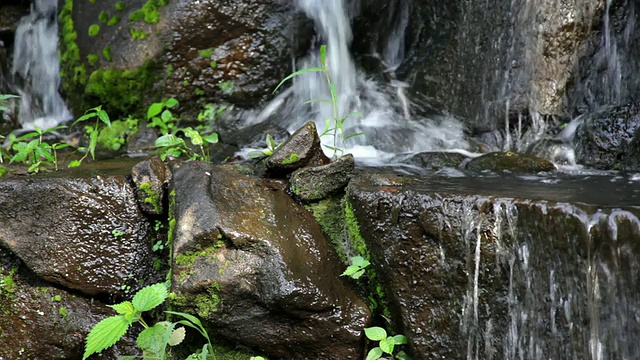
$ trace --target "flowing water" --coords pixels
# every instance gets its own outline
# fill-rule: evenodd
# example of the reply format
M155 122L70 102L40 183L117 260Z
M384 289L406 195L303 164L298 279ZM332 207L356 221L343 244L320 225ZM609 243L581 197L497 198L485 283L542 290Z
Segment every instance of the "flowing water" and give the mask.
M59 93L60 82L58 48L57 0L36 0L30 14L21 19L16 32L14 50L13 64L11 72L18 92L20 102L18 120L23 129L34 129L38 127L44 129L54 127L73 118Z

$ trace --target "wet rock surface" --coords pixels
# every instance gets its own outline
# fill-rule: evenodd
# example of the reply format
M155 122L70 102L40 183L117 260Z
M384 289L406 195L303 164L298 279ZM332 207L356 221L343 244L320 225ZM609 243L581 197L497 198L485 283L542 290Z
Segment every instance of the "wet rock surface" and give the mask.
M640 198L640 185L630 182L608 185L609 179L573 179L556 188L542 183L489 178L421 180L378 174L355 177L348 186L348 194L362 233L372 254L372 261L387 293L396 329L408 336L413 359L515 358L523 354L537 354L545 358L589 358L589 343L596 333L604 357L640 356L640 345L630 340L640 333L640 325L632 319L640 304L634 290L639 284L637 261L640 250L637 240L640 235L639 211L635 205ZM585 186L606 193L601 195L585 192Z
M141 210L149 214L158 215L164 213L165 195L165 187L168 185L171 175L167 168L160 158L156 156L148 160L136 164L132 169L132 179L136 187L135 195Z
M462 154L453 152L422 152L412 156L408 159L403 161L403 163L414 165L427 170L437 170L446 167L459 167L468 157Z
M612 169L619 163L637 131L640 126L640 106L636 103L631 103L624 105L603 110L585 116L583 121L577 128L573 142L575 150L577 162L586 166L602 169Z
M353 155L348 154L326 165L302 168L295 171L291 174L290 181L290 185L293 192L301 201L314 201L323 199L343 189L348 183L353 175L355 167L355 161Z
M193 311L209 324L211 332L250 347L257 348L273 357L292 359L317 358L360 359L361 329L369 323L369 309L338 275L344 270L335 251L324 237L319 226L308 211L291 200L284 190L284 182L246 177L229 165L215 166L194 162L181 165L174 169L175 213L173 290L177 295L172 304L182 310Z
M324 165L329 163L329 158L324 154L315 124L312 122L308 122L294 133L283 143L274 152L266 161L266 167L268 172L275 176L288 174L297 169L307 166L315 166Z
M150 224L139 210L132 187L123 175L91 178L47 178L43 177L23 178L8 178L0 182L0 225L0 244L21 259L29 269L45 280L88 295L104 293L123 294L123 285L135 291L139 286L138 280L152 280L157 278L150 266L153 262L150 246L149 230Z
M482 155L469 161L465 167L468 170L476 172L489 171L499 173L505 172L518 174L543 172L556 170L556 166L550 161L527 154L510 152L494 152Z

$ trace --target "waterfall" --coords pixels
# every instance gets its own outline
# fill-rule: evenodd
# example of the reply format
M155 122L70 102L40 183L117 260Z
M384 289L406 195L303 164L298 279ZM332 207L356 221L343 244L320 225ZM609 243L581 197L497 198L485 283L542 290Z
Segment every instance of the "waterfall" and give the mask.
M59 73L57 7L57 0L35 0L30 14L21 19L16 31L12 73L20 100L18 119L23 129L34 129L38 127L44 129L54 127L73 118L58 91L61 81Z
M458 148L465 149L469 146L463 138L463 124L455 118L444 116L429 119L413 116L408 98L404 92L408 86L401 81L393 80L388 83L381 83L368 78L358 68L350 52L352 37L351 21L353 16L346 0L297 0L297 7L314 21L317 37L308 55L296 64L297 69L320 66L319 46L327 45L327 66L331 79L335 83L340 117L355 113L360 115L350 115L344 125L346 136L358 133L364 134L349 139L346 144L337 144L361 160L375 163L387 160L399 153L412 153L422 151ZM333 117L332 105L325 102L309 102L310 99L329 99L329 89L323 73L312 73L295 78L292 85L269 104L256 116L248 121L255 123L264 121L275 115L292 132L311 119L316 123L321 134L325 129L327 119ZM409 1L401 0L400 5L400 19L396 21L381 55L375 54L387 67L390 74L402 63L404 55L404 35L408 23ZM322 140L325 145L333 146L333 136L325 135Z

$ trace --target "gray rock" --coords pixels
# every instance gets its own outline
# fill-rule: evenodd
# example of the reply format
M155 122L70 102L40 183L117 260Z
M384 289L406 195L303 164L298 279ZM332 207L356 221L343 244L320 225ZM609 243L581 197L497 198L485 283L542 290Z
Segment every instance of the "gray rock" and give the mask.
M362 330L369 322L369 310L361 299L339 277L342 270L338 256L323 235L319 226L308 211L296 203L285 193L285 182L246 177L229 165L215 166L198 162L189 162L173 168L173 184L175 192L175 223L173 255L173 290L176 295L172 300L172 307L200 316L209 326L209 331L216 336L229 337L240 344L258 349L275 358L298 359L311 358L360 359L362 355L360 349Z
M469 158L462 154L455 152L424 152L416 154L402 163L419 166L424 169L433 170L437 170L446 167L458 167L465 160Z
M484 171L499 172L507 172L519 174L534 173L550 171L554 171L558 168L548 160L536 157L532 155L520 153L509 152L495 152L482 155L469 161L466 165L467 170L478 172Z
M355 166L355 161L352 154L347 154L337 160L326 165L311 167L305 167L297 170L292 173L290 179L291 188L294 194L300 199L304 201L315 201L324 199L342 189L346 186L352 177Z
M156 279L151 266L153 262L149 234L150 223L139 210L132 187L125 176L98 176L94 178L10 178L0 183L0 244L18 257L38 276L50 282L90 295L103 293L122 295L125 289L135 291L140 285L139 281Z
M278 175L286 174L305 166L316 166L328 164L329 160L322 150L321 142L314 122L308 122L289 137L289 139L280 145L266 161L266 168L271 174Z
M132 179L136 187L135 194L138 203L143 211L149 214L159 215L164 213L164 190L170 179L171 175L168 169L159 157L157 156L137 164L132 169Z

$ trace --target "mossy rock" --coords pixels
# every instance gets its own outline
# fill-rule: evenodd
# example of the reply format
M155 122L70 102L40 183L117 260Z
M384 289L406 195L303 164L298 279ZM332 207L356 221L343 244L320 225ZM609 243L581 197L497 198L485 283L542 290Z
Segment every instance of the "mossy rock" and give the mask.
M499 172L524 173L535 173L539 172L552 171L556 170L556 165L547 160L526 154L511 152L492 152L473 159L467 163L466 169L471 171L480 172L484 171Z

